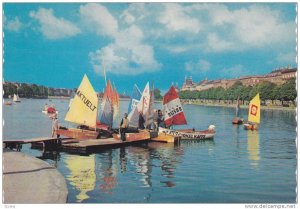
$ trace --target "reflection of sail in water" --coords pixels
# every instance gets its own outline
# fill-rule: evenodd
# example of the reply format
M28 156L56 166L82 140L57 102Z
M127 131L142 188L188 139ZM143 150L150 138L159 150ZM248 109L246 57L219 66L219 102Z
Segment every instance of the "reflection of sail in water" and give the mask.
M248 150L249 158L252 162L251 165L256 166L258 165L260 158L260 150L259 133L256 131L249 131L248 134Z
M86 192L93 191L95 187L96 178L95 169L95 155L85 156L79 156L67 155L65 160L66 166L66 167L70 169L70 173L67 177L67 179L73 187L74 186L79 192L79 193L76 197L78 202L82 202L84 200L89 198L89 197Z
M111 195L113 190L117 184L117 174L118 170L117 165L117 159L113 157L113 153L112 149L107 151L100 154L100 160L101 162L97 165L99 166L98 171L99 169L99 175L101 182L99 186L99 187L103 192Z
M143 184L144 187L150 187L152 186L151 179L151 173L150 158L148 149L147 149L140 147L136 147L130 146L132 147L128 147L128 157L131 164L135 166L136 172L141 175L141 179L140 180Z
M181 162L180 161L179 157L184 155L183 150L181 147L174 147L174 144L166 143L168 144L157 143L153 142L155 143L148 144L148 146L151 150L151 156L157 157L161 161L161 165L162 175L169 179L171 179L175 177L176 165ZM169 180L167 181L163 181L160 183L164 183L166 187L172 187L176 186L174 182L173 182Z

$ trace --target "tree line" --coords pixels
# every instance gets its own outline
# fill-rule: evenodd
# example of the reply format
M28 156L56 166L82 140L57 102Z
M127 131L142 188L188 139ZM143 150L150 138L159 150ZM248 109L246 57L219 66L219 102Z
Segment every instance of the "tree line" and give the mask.
M179 92L180 99L197 99L222 100L231 100L232 102L239 97L242 102L249 101L258 93L260 93L260 98L263 104L267 100L271 100L273 104L274 100L279 100L283 103L285 101L292 101L295 105L295 100L297 96L296 85L295 79L291 79L286 82L280 85L275 84L270 82L263 82L258 84L254 86L245 86L239 81L235 82L234 85L227 89L221 88L223 87L211 88L206 90L198 91L183 91Z
M61 95L57 95L57 92L56 94L55 89L44 87L46 86L41 86L34 84L29 84L23 83L21 84L17 87L15 84L7 82L8 83L3 84L4 96L3 94L4 98L8 98L9 96L10 95L17 94L21 97L30 98L45 98L49 96L67 96L63 94Z

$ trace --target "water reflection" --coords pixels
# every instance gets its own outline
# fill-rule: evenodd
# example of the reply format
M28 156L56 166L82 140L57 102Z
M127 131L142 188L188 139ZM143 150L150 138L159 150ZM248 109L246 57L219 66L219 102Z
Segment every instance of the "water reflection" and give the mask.
M151 153L151 157L159 159L161 163L160 167L162 171L162 176L167 178L169 180L165 181L160 181L167 187L174 187L177 185L171 179L175 178L175 174L177 163L178 165L181 161L180 157L184 155L183 149L179 146L169 143L165 144L159 143L154 143L156 142L148 144L148 147Z
M117 172L118 174L117 161L118 160L113 154L113 150L109 150L105 152L100 154L100 162L98 162L98 168L97 168L101 182L99 186L100 190L105 193L111 195L112 195L113 189L116 187L117 183Z
M259 132L257 131L248 131L248 143L247 150L248 148L249 159L251 160L251 164L253 167L257 167L259 165L260 155L260 149Z
M96 178L95 167L95 155L85 156L70 155L66 155L65 163L67 168L69 168L70 172L70 174L66 177L70 184L76 188L79 192L76 196L76 198L77 202L81 202L89 198L89 197L86 192L93 191L95 187Z
M51 163L50 162L47 163L53 164L52 163L53 162L54 162L54 166L57 167L58 161L60 161L60 153L57 151L51 151L45 150L43 151L41 156L38 156L36 157L42 160L51 160Z
M144 188L145 187L150 187L152 186L151 179L151 173L152 171L150 163L150 157L149 152L147 148L134 146L130 146L127 150L128 150L129 162L135 167L136 173L138 173L140 176L140 180L142 183Z

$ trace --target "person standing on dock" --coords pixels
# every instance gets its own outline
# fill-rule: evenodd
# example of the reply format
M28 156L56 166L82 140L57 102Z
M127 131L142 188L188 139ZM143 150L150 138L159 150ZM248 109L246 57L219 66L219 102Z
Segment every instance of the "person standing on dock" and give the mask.
M239 117L240 111L240 100L239 102L240 97L238 96L237 100L236 109L236 117Z
M166 125L164 121L164 117L161 110L159 108L158 113L157 121L158 127L166 128Z
M52 120L52 139L56 133L57 130L59 129L58 118L56 113L55 113L51 116ZM61 136L57 134L57 136L56 134L57 138L58 138Z
M120 130L121 140L124 141L126 140L126 135L127 129L129 126L129 121L127 117L128 116L127 113L124 113L124 116L121 121L120 126Z
M142 112L139 112L139 116L138 125L139 129L145 129L144 122L145 124L145 120L142 114Z

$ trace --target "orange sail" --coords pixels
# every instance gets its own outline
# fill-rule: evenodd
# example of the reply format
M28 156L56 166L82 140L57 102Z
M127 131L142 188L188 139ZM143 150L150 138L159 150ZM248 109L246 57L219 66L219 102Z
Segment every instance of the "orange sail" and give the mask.
M116 90L116 88L114 88L113 95L113 100L112 105L113 103L113 120L118 120L120 115L120 107L119 100L119 96Z
M109 80L108 80L104 94L102 99L101 108L101 113L100 122L109 126L110 127L112 127L113 121L113 104L114 96L111 84Z

